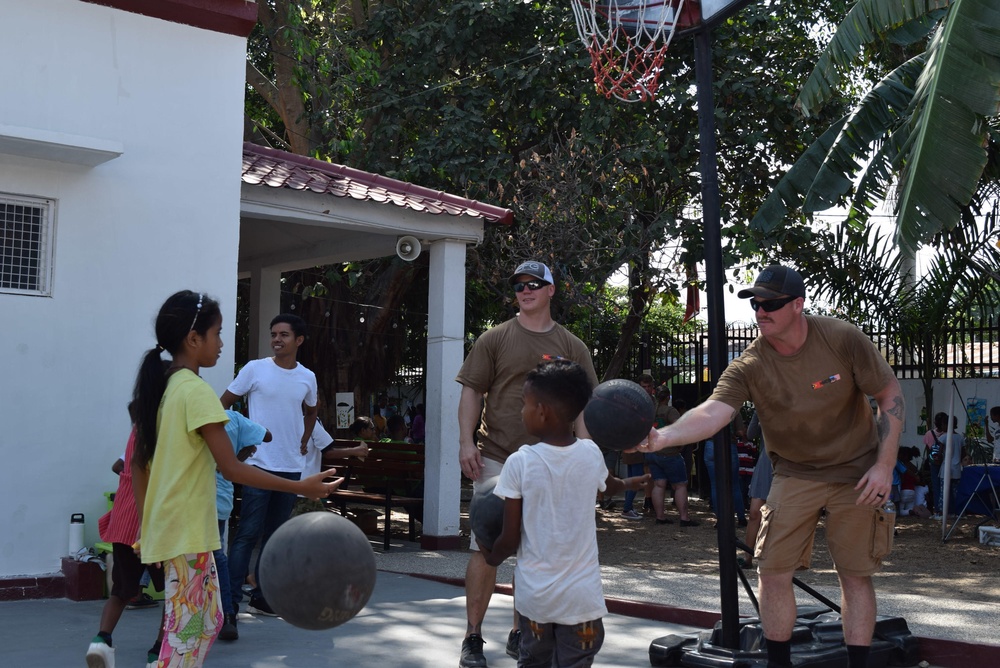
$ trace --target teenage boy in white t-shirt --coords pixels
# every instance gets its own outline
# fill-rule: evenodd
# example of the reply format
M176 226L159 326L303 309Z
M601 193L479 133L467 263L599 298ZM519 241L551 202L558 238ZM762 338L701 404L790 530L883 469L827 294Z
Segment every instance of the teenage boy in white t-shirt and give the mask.
M284 478L298 481L303 470L304 457L317 417L317 385L314 373L296 361L297 353L305 338L306 324L299 316L282 313L273 319L270 326L271 346L274 356L251 361L243 368L221 397L222 406L228 410L240 396L247 395L250 419L266 428L274 437L266 448L259 448L247 463ZM297 498L295 494L270 491L244 485L238 526L230 548L229 556L232 602L231 612L235 618L242 596L242 586L248 574L252 552L259 538L262 549L273 532L289 518ZM259 586L252 591L248 611L255 614L275 615L260 592Z

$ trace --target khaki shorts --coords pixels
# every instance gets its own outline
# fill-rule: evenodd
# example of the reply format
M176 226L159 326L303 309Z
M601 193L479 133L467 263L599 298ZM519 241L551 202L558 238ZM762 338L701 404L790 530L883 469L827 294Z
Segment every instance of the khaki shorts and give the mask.
M483 467L478 480L473 481L473 494L475 495L482 486L500 475L504 464L482 456ZM478 552L480 550L474 534L470 527L470 550Z
M828 546L837 571L848 576L870 576L879 570L882 560L892 549L895 515L886 513L881 508L855 504L859 494L852 484L804 480L775 474L767 500L762 509L762 521L755 548L760 573L786 573L809 568L816 527L824 507L826 511L825 523Z

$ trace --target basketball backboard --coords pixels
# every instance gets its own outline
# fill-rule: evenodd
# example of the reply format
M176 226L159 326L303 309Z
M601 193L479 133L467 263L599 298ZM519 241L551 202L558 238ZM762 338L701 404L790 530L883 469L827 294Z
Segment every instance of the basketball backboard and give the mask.
M750 0L700 0L701 14L702 24L710 26L718 23L748 4Z
M699 29L703 26L713 26L748 4L750 0L687 0L683 3L676 0L597 0L598 11L606 15L610 21L634 34L643 28L649 34L655 26L665 24L670 25L676 23L679 31L686 32Z

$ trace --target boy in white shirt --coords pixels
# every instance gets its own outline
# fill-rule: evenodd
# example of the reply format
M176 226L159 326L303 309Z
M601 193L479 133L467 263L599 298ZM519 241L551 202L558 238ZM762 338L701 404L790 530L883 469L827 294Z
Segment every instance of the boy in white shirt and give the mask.
M291 480L300 480L308 445L316 420L318 404L316 377L313 372L297 361L298 348L305 342L306 324L298 315L280 314L272 320L270 330L272 357L254 360L245 365L221 397L222 408L229 409L241 396L247 396L250 420L266 427L274 437L268 447L259 449L246 463L273 474ZM262 550L275 530L289 518L297 498L295 494L259 489L244 484L242 492L241 513L229 552L232 604L225 612L237 615L243 595L242 586L248 574L252 552L259 539ZM255 614L274 615L258 587L252 591L248 611Z
M626 489L639 489L649 475L622 480L610 475L600 449L593 441L574 437L574 422L590 398L592 387L585 370L575 362L559 359L541 365L528 373L523 390L522 420L527 431L542 442L523 446L506 460L494 493L505 499L503 530L490 552L481 547L488 564L496 567L509 556L517 552L515 608L518 613L521 637L518 667L590 667L604 640L603 616L607 614L601 583L593 500L597 491L614 494Z

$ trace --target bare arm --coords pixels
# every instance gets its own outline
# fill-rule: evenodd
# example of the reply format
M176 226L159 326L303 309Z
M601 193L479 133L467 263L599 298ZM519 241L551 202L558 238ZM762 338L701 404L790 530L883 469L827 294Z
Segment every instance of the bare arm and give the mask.
M227 389L220 398L220 401L224 409L229 410L240 397L234 394Z
M713 436L730 423L735 410L727 404L714 400L707 400L694 408L685 412L677 422L657 430L651 430L647 443L639 446L638 450L645 452L653 452L669 447L675 447L697 442Z
M331 475L329 471L320 473L298 481L285 479L239 461L233 451L232 444L225 431L223 423L211 423L201 427L199 431L206 442L216 462L218 469L227 480L263 489L299 494L312 499L324 498L337 489L344 480L340 478L325 484L322 479Z
M506 558L515 554L519 546L521 535L522 512L523 500L519 498L506 498L504 505L504 519L502 532L494 543L492 550L481 549L488 564L495 567L500 565Z
M458 407L459 441L460 448L459 457L460 464L463 475L472 480L478 480L483 467L481 455L475 443L474 434L478 427L481 415L483 395L470 387L463 385Z
M876 417L879 443L876 463L863 475L855 488L861 492L857 501L859 505L881 505L889 496L892 486L892 473L896 463L900 437L902 432L903 418L905 406L900 386L894 377L883 389L873 396L878 406Z
M307 453L309 440L310 440L315 426L318 414L318 404L310 407L303 403L304 429L300 445L300 452L304 455Z
M326 464L325 458L328 454L331 459L341 459L345 457L357 457L363 461L367 456L369 452L369 447L366 442L361 442L359 445L351 447L331 447L323 451L323 463Z
M649 473L639 476L629 477L622 479L615 477L609 472L605 482L606 486L605 494L612 497L622 491L629 490L639 491L652 478Z
M133 490L133 494L136 506L137 515L140 525L140 532L142 522L146 492L147 492L149 477L149 470L139 466L133 457L131 464Z

